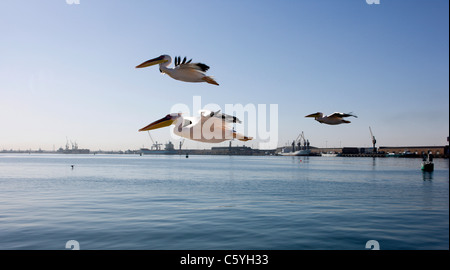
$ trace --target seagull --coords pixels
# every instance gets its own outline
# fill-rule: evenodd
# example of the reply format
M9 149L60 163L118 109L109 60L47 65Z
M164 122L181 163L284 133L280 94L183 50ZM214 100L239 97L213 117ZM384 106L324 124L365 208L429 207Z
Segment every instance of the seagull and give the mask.
M138 68L143 68L158 64L161 73L165 73L174 79L187 82L206 82L210 84L219 85L212 77L205 75L206 71L210 68L208 65L201 63L191 63L192 59L186 61L186 56L182 61L180 57L175 57L175 67L171 68L167 67L172 63L172 58L168 55L162 55L155 58L144 62L135 67Z
M196 141L208 143L220 143L224 141L235 139L242 141L252 140L254 138L246 136L235 131L231 126L232 123L243 123L237 118L230 115L220 113L220 111L214 112L207 110L200 110L200 116L194 117L185 116L181 113L171 113L160 119L138 130L141 131L147 131L169 126L174 124L173 133L181 137Z
M324 124L332 125L336 125L346 123L352 123L349 121L342 118L347 117L348 117L352 116L356 118L357 118L357 116L350 113L345 113L335 112L329 115L325 116L324 117L322 112L318 112L316 113L310 114L304 117L314 117L316 121L317 121Z

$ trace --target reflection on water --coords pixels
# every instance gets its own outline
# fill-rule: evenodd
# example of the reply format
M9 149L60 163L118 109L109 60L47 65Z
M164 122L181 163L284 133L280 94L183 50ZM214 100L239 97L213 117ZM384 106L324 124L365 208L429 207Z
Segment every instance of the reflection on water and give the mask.
M426 181L431 181L433 178L433 170L432 172L422 171L423 180Z

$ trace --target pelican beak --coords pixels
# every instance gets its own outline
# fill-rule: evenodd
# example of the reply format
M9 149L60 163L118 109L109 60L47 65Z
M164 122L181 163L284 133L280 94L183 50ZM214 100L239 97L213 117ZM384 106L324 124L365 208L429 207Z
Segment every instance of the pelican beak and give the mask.
M151 66L158 64L164 63L168 61L164 59L164 56L159 56L159 57L149 60L140 64L141 65L136 66L136 68L143 68Z
M314 114L310 114L304 117L317 117L318 115L318 113L312 113Z
M160 119L138 130L141 131L145 131L157 129L169 126L175 121L169 114L163 118Z

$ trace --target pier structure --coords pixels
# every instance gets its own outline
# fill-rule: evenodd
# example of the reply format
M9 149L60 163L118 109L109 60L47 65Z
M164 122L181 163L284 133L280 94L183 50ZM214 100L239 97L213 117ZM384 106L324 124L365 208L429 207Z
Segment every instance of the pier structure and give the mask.
M375 149L375 152L372 147L355 147L333 148L311 148L311 153L315 155L319 155L321 153L326 153L333 152L339 154L340 156L355 157L383 157L388 156L415 157L422 157L422 155L430 153L437 157L441 157L448 158L449 154L448 146L382 146Z
M420 157L424 154L432 153L435 157L448 157L448 146L395 146L391 147L387 146L382 146L384 147L379 147L379 152L383 152L387 154L408 154L416 155Z

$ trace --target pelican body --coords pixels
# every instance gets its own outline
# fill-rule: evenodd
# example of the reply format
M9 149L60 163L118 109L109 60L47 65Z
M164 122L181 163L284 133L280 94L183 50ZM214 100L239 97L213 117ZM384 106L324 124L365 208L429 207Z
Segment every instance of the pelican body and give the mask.
M318 112L305 116L306 117L314 117L315 120L323 124L334 125L336 125L346 123L352 123L349 121L344 119L344 117L349 117L351 116L357 118L357 116L350 113L345 113L335 112L332 114L324 116L322 112Z
M179 113L172 113L140 129L139 131L147 131L169 126L174 124L173 133L181 137L196 141L210 143L219 143L228 140L237 139L241 141L247 141L253 139L251 138L236 132L233 128L229 126L229 123L241 123L241 121L235 117L217 112L213 112L205 110L202 110L199 117L186 117Z
M172 58L168 55L162 55L158 57L144 62L135 67L138 68L143 68L159 64L160 72L168 75L173 79L182 81L187 82L206 82L210 84L219 85L213 78L205 74L209 67L208 65L201 63L191 63L192 59L186 62L186 57L181 61L180 57L175 58L175 68L169 68L169 66L172 62Z

